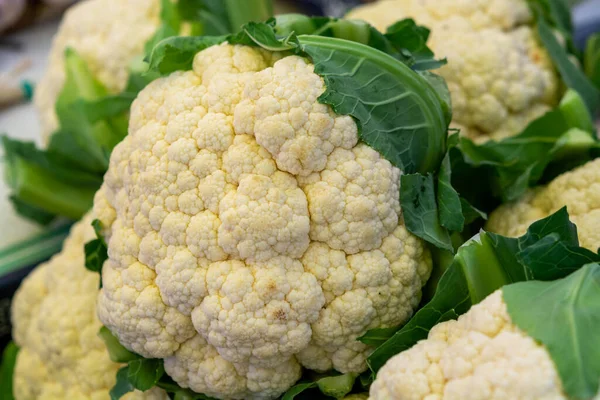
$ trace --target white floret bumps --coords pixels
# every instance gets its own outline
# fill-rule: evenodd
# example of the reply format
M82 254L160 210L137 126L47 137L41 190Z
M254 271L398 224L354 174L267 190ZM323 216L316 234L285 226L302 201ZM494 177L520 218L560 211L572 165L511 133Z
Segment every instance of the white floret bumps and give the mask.
M548 351L540 344L513 325L502 297L502 291L498 290L456 320L440 323L431 330L427 339L421 341L411 348L391 358L378 373L377 378L370 388L370 400L566 400L560 379Z
M461 133L479 142L491 139L497 140L520 133L531 121L545 113L558 103L560 86L557 74L547 53L538 40L532 26L532 16L526 0L386 0L356 8L348 14L347 18L363 19L383 31L400 19L413 18L418 23L432 30L428 44L439 58L447 58L448 63L436 71L446 80L452 97L453 113L452 127L461 128Z
M404 229L399 202L399 171L372 149L358 142L357 126L350 116L339 116L316 100L326 87L307 60L297 56L286 57L250 47L221 44L196 54L192 71L178 72L149 84L132 104L129 134L114 150L103 186L96 196L94 210L104 225L110 256L103 269L103 283L98 302L99 318L126 347L146 357L165 359L165 370L181 385L203 394L226 399L275 398L299 380L302 366L321 371L360 372L366 370L366 357L372 349L355 340L369 329L397 325L407 320L419 302L422 288L431 273L431 258L424 244Z
M38 111L44 141L48 142L50 135L59 127L54 105L65 82L64 53L66 48L71 48L78 52L94 76L113 94L125 88L129 75L129 68L135 58L142 55L145 42L154 34L160 23L160 2L156 0L84 0L68 9L53 40L46 72L37 84L34 97L34 103Z

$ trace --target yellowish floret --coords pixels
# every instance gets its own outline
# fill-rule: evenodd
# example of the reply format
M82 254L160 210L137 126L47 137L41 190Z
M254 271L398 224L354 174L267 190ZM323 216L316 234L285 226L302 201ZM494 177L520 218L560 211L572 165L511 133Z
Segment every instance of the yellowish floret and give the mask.
M519 200L501 206L491 214L485 229L505 236L516 237L523 235L531 223L548 216L566 206L570 219L577 227L580 245L595 252L600 248L600 159L595 159L580 167L559 176L547 185L531 189Z
M103 268L103 286L98 299L98 317L126 347L148 358L164 358L166 372L181 386L221 399L275 399L300 379L302 366L318 371L363 372L366 368L366 358L373 349L355 340L370 328L395 326L409 319L419 302L422 288L431 273L431 257L423 242L406 231L399 203L399 179L402 172L364 144L358 143L358 128L351 117L338 115L317 100L326 87L307 60L297 56L283 56L255 48L223 44L206 49L195 56L192 71L178 72L157 80L144 89L132 105L129 134L113 151L103 186L96 196L94 210L106 229L109 258Z

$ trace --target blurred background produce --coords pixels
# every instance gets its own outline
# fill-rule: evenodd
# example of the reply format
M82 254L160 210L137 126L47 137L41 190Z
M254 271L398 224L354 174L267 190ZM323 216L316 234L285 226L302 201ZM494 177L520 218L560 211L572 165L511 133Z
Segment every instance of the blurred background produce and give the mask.
M56 127L57 122L52 105L59 94L64 79L64 71L60 69L48 69L49 57L60 57L63 53L49 54L51 44L58 27L58 23L64 10L76 1L70 0L0 0L0 134L6 133L9 137L32 141L39 145L47 143L47 137ZM8 323L8 307L12 294L22 278L36 264L47 259L59 249L71 221L64 219L55 220L52 224L43 226L22 218L15 212L9 199L9 191L2 179L0 185L0 349L8 341L10 330ZM276 2L275 13L285 13L298 11L316 15L342 16L351 8L369 1L353 0L290 0ZM600 0L571 1L575 23L574 43L581 48L587 37L600 30ZM117 93L125 88L128 76L122 66L115 69L106 69L100 80L112 92ZM30 101L36 84L46 74L52 77L49 81L57 84L52 87L41 85L39 106L48 110L38 114ZM79 32L74 32L70 38L59 38L83 53L90 42L76 43ZM137 45L140 49L157 26L156 20L145 34L140 36ZM4 156L0 154L0 174L5 175ZM91 65L93 72L98 74L98 69ZM110 20L104 22L109 26Z

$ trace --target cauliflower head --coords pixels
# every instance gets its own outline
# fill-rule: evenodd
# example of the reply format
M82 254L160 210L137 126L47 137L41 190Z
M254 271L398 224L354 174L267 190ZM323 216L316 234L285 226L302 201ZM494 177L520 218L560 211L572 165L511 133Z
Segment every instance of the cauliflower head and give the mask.
M410 349L391 358L378 373L377 378L371 386L369 399L374 400L486 400L490 399L533 400L566 400L561 381L548 351L512 323L502 296L502 290L497 290L456 320L440 323L431 330L427 339L420 341Z
M357 125L350 116L340 116L317 100L326 87L307 59L237 45L221 44L197 53L193 62L193 71L176 72L147 86L132 104L128 136L114 149L102 188L96 195L93 209L105 228L109 257L102 270L103 286L98 299L98 317L127 348L149 358L163 358L166 372L180 385L213 397L238 399L275 398L294 384L301 374L301 366L318 371L362 372L371 348L355 340L370 328L395 326L407 320L419 302L421 289L431 272L431 258L423 242L408 233L403 223L399 202L399 170L366 145L358 142Z
M543 114L558 103L560 86L558 78L548 54L536 38L532 25L532 16L525 0L479 0L467 1L445 0L386 0L359 7L348 13L347 18L362 19L372 24L382 31L400 19L411 18L432 30L429 45L438 57L445 57L450 61L436 72L446 79L451 94L453 106L453 126L460 129L463 134L478 142L493 139L497 140L519 133L530 122Z
M129 75L129 67L135 57L142 54L144 45L160 25L160 2L156 0L86 0L74 5L68 9L54 38L50 51L47 70L37 85L34 96L34 103L38 111L42 130L42 137L46 143L50 136L58 127L58 121L55 110L56 101L65 81L64 54L66 48L73 48L86 62L93 75L111 92L115 93L121 91L125 88Z
M573 170L560 175L547 185L531 189L520 199L514 202L503 204L491 214L485 228L490 231L511 237L518 237L525 233L531 223L548 216L566 205L570 219L577 226L580 245L593 251L597 251L600 245L600 159L595 159Z
M96 315L98 276L84 268L84 243L94 237L90 215L75 225L65 243L62 252L34 270L25 280L15 295L12 306L13 338L20 347L14 374L14 393L16 400L32 400L36 399L53 400L73 399L82 400L110 400L109 391L115 383L117 371L121 366L111 361L103 341L97 335L101 325ZM166 394L158 388L145 393L133 392L124 397L129 400L167 400Z

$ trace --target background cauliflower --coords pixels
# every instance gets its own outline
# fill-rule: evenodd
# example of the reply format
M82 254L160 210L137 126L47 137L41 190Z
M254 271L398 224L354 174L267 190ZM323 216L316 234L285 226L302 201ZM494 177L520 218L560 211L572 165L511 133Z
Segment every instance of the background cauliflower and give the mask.
M370 400L420 400L429 399L458 400L509 399L564 400L568 398L563 391L560 378L546 349L513 324L503 299L502 290L497 290L458 319L440 323L431 330L427 339L419 342L411 348L390 359L380 371L370 389Z
M489 220L486 225L486 230L511 237L516 237L524 234L530 224L555 212L562 207L567 206L571 219L577 226L581 245L593 251L597 251L600 247L600 232L599 228L600 220L600 159L597 158L571 171L562 174L546 185L531 189L523 196L519 200L502 205L490 215Z
M56 101L65 81L64 54L66 48L73 48L83 59L94 76L112 93L118 93L125 88L129 75L129 68L135 58L143 54L144 44L154 34L160 23L160 0L129 0L125 1L105 0L84 0L69 8L53 41L46 72L37 85L34 97L34 102L39 114L44 142L48 142L49 136L58 128L58 121L55 110Z
M565 208L530 225L523 236L512 238L482 231L457 249L456 254L435 286L435 293L410 321L381 344L369 358L369 365L377 375L370 389L370 399L402 400L457 399L483 400L494 399L597 399L599 394L600 314L600 255L578 245L577 230ZM368 336L369 341L381 342L386 333L381 331Z
M103 186L94 199L94 210L105 228L109 257L102 270L103 287L98 298L98 316L126 348L148 358L163 358L166 372L180 385L216 398L276 398L300 378L301 366L318 371L333 369L343 372L364 372L370 347L355 340L370 328L396 326L407 320L419 302L421 289L431 272L431 258L423 242L408 233L403 223L399 202L399 170L358 139L357 127L351 116L340 116L316 100L326 88L308 60L243 46L223 44L196 53L191 71L177 72L153 82L139 94L132 107L128 136L114 150Z
M533 19L526 0L480 0L466 1L444 0L386 0L359 7L349 13L346 18L363 19L383 31L401 18L411 18L432 30L428 44L438 57L446 57L449 62L437 71L447 82L451 93L453 106L453 125L465 135L479 142L491 139L501 139L521 132L527 124L555 106L559 99L559 81L549 56L537 39L532 27Z
M73 227L70 235L65 242L62 252L37 268L23 283L16 294L12 306L13 338L21 348L18 354L14 378L14 395L16 400L110 399L109 391L115 383L115 376L120 365L112 362L103 342L97 335L101 325L96 315L96 306L98 275L84 268L84 243L94 237L90 216L87 216ZM166 400L166 395L158 388L145 393L133 392L126 399Z

